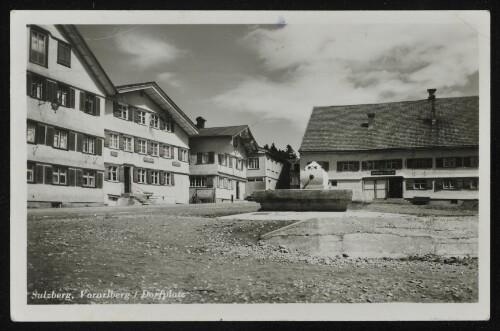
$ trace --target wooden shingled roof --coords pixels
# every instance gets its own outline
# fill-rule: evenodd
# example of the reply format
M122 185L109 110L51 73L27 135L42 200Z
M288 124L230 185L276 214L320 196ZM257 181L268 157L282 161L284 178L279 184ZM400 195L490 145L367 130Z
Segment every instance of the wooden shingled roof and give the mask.
M440 147L444 148L467 147L477 147L479 143L479 99L476 95L471 97L439 98L435 100L435 111L436 125L431 125L430 114L431 102L426 100L373 104L319 107L314 108L304 135L299 152L341 152L371 150L404 149L422 149ZM369 113L374 113L373 126L367 127Z

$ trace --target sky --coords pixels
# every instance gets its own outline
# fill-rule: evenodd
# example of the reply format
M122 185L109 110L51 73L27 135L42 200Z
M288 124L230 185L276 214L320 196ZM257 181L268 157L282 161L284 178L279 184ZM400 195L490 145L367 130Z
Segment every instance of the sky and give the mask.
M477 33L465 24L393 24L291 25L79 25L79 30L115 85L155 81L194 122L197 116L205 117L207 127L248 124L259 146L273 143L283 150L287 144L298 150L313 107L318 106L376 103L425 99L429 88L437 88L437 98L479 95L479 66Z

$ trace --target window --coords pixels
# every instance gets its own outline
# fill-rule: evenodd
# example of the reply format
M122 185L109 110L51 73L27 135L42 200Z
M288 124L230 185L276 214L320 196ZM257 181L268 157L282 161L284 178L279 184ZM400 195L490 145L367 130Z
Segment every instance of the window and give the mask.
M398 169L398 160L387 160L383 161L383 168L386 169Z
M226 159L226 155L224 154L218 154L218 160L220 165L225 166L227 164Z
M479 165L479 160L477 156L474 156L470 157L464 157L463 159L463 163L464 167L466 167L477 168Z
M95 172L93 171L87 170L83 170L83 182L82 186L87 187L95 187Z
M330 187L331 186L337 186L337 180L329 180Z
M184 149L179 149L179 160L185 162L189 161L188 160L188 150Z
M233 168L233 162L234 158L232 156L228 156L228 164L229 162L228 166L231 168Z
M456 181L453 179L447 179L443 180L443 189L446 190L452 190L456 189Z
M108 180L111 181L118 181L118 167L116 166L110 166L108 169Z
M151 114L150 119L150 126L154 128L159 129L160 127L160 121L159 116L155 114Z
M84 112L89 114L93 114L94 112L96 99L95 96L85 93L84 106Z
M249 158L248 163L248 169L259 169L259 158Z
M151 184L159 185L160 183L160 176L159 171L152 171L151 174Z
M67 177L67 171L65 168L57 167L53 167L53 184L62 185L66 185L67 183L66 179Z
M140 169L137 171L138 177L138 183L146 183L147 171L144 169Z
M137 142L138 148L138 153L142 154L146 154L147 152L147 142L144 140L138 140L138 144Z
M129 152L133 151L132 146L133 142L133 138L129 137L123 137L124 145L124 150Z
M57 100L59 104L65 107L69 107L69 87L65 85L59 84L57 84Z
M119 118L126 120L128 120L128 109L126 105L123 105L119 104L118 107L118 114Z
M164 156L166 158L173 158L174 156L174 148L171 146L165 145L163 146Z
M339 161L341 162L337 162L337 171L358 171L359 169L359 162L357 161Z
M67 149L67 137L68 133L64 131L56 129L54 131L54 136L53 147L59 148L62 149Z
M205 176L190 176L190 186L193 187L206 187L206 183L207 177Z
M169 131L167 132L171 132L172 131L173 123L170 119L168 119L164 121L164 130Z
M362 169L365 170L378 170L380 166L379 162L377 161L363 161L362 164Z
M407 167L410 169L421 169L432 168L432 163L433 165L432 158L417 158L415 159L408 159L407 162Z
M456 167L456 158L452 157L454 158L443 158L443 167L446 168L451 168Z
M165 185L172 186L173 182L172 184L172 174L167 172L166 174L165 172Z
M30 57L30 61L36 64L47 67L48 36L47 34L35 29L31 29Z
M61 41L58 41L57 62L58 63L66 66L69 67L71 66L71 46Z
M35 143L36 131L36 124L29 122L27 124L27 142L30 143Z
M152 155L155 156L159 156L159 144L154 142L151 143L152 151Z
M35 164L28 162L27 167L27 182L34 182L34 172Z
M229 181L229 179L228 178L224 178L223 181L223 187L224 189L228 189Z
M236 162L236 169L238 170L242 170L243 168L243 161L241 159L237 159Z
M94 154L95 154L95 138L87 136L84 136L83 141L83 153Z
M413 189L416 190L426 190L427 188L427 181L422 179L417 179L413 180Z
M473 190L477 190L478 188L478 180L477 178L474 178L470 179L466 179L464 182L464 188L465 188ZM467 186L466 188L465 182L467 182Z
M31 75L31 81L30 90L29 92L31 97L38 99L42 99L42 101L45 97L45 88L46 82L45 78L37 75Z
M142 111L137 111L137 117L138 115L137 123L145 125L146 123L146 112Z
M110 148L118 149L119 147L119 136L116 134L111 134L109 135L110 141Z

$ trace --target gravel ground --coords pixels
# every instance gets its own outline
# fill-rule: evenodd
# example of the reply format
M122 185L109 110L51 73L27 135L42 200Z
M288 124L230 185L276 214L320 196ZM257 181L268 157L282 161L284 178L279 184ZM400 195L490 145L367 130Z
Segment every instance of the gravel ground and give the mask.
M253 203L111 208L94 208L30 210L28 214L28 304L77 303L231 303L350 302L477 302L478 295L477 259L443 259L433 256L415 256L405 260L375 259L353 259L343 256L335 258L320 258L301 253L285 247L266 246L258 240L261 235L291 223L284 221L246 221L220 220L215 217L258 210L258 205ZM38 298L34 293L53 293L68 293L68 298ZM111 290L113 297L102 297ZM171 294L162 296L161 290Z

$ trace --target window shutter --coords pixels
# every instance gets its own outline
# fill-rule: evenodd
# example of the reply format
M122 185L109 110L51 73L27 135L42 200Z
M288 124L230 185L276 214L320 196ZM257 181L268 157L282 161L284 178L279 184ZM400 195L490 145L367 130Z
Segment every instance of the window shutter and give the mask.
M409 169L413 169L414 160L412 159L407 159L406 164L407 164L407 168Z
M109 147L110 143L110 133L105 133L104 146L105 147Z
M98 188L102 188L103 186L103 172L97 172L96 175L96 187Z
M43 165L36 165L35 173L36 183L40 183L43 184L44 180L44 169Z
M134 114L134 122L138 123L140 122L140 118L138 112L140 112L136 109L133 110Z
M105 180L109 180L110 179L109 175L110 171L110 166L105 165L105 173L104 171Z
M115 100L113 103L113 116L115 117L119 117L120 113L119 114L118 104Z
M70 91L69 98L69 107L74 109L75 107L75 90L72 88L70 88L69 91Z
M413 190L413 180L410 179L406 179L405 182L406 186L406 190Z
M83 173L82 169L76 169L76 186L80 187L83 186Z
M427 179L426 182L426 190L432 190L433 186L432 188L433 181L431 179Z
M455 158L456 160L456 167L462 167L463 165L463 158L461 157L457 157Z
M471 157L464 157L463 160L463 166L466 167L471 167Z
M40 124L38 124L36 128L36 143L39 144L45 144L46 127Z
M172 118L171 120L171 124L170 126L171 128L171 132L174 133L175 126L175 122Z
M84 111L85 99L85 93L82 91L80 91L79 109L80 111Z
M68 169L68 185L71 186L75 186L76 184L76 170L74 169Z
M76 148L75 147L76 133L72 132L69 132L68 137L68 149L72 151L75 151Z
M101 156L102 156L102 151L103 139L101 138L97 138L96 141L96 150L95 148L96 155Z
M134 152L137 153L138 153L139 148L138 147L138 140L136 137L134 140Z
M182 149L178 148L178 159L180 162L181 158L181 150Z
M57 100L57 83L51 81L47 81L47 87L46 100L49 102L53 102Z
M428 158L426 163L428 168L432 168L433 166L433 160L432 158Z
M161 171L160 172L160 185L165 185L165 172Z
M201 164L202 162L202 153L197 153L196 156L196 164Z
M135 113L133 109L132 108L128 108L127 110L128 114L128 121L134 121L135 117Z
M138 171L135 167L133 170L133 182L136 183L138 182Z
M443 168L443 158L436 158L436 168ZM442 183L441 184L442 186Z
M52 184L53 182L53 173L52 166L44 166L45 176L45 184Z
M76 151L78 152L82 152L83 150L83 134L78 133L77 135L76 133Z
M147 169L146 174L147 172L146 178L147 176L146 181L149 184L153 183L152 182L152 171L149 169Z
M119 138L119 149L124 150L124 137L120 135Z
M359 161L355 161L354 164L354 171L359 171L360 166L360 162ZM400 159L399 161L401 161Z
M434 191L441 190L443 189L443 181L439 180L440 181L436 181L435 184Z
M147 141L147 154L152 155L153 153L152 143L151 141Z
M171 186L175 186L175 177L174 173L171 173Z
M32 76L28 71L27 73L26 79L27 81L27 94L28 96L32 96L31 91L32 80Z
M342 171L342 167L343 163L341 161L337 161L337 172L341 172Z
M214 184L214 176L209 176L207 177L206 186L208 188L213 188Z
M159 153L160 157L164 157L165 155L165 148L169 148L167 147L166 147L163 145L159 145Z
M324 170L327 172L329 171L329 162L324 161L322 165Z
M54 138L54 128L52 127L47 127L46 144L46 145L51 146L53 146Z
M94 108L95 106L94 115L96 116L100 116L100 98L96 96L94 98Z
M209 152L208 155L208 163L212 164L216 161L214 160L215 158L215 153L213 152Z
M397 161L396 159L396 169L402 169L402 159L398 159Z
M124 172L124 168L123 166L119 166L118 171L118 179L120 182L124 182L125 177Z

